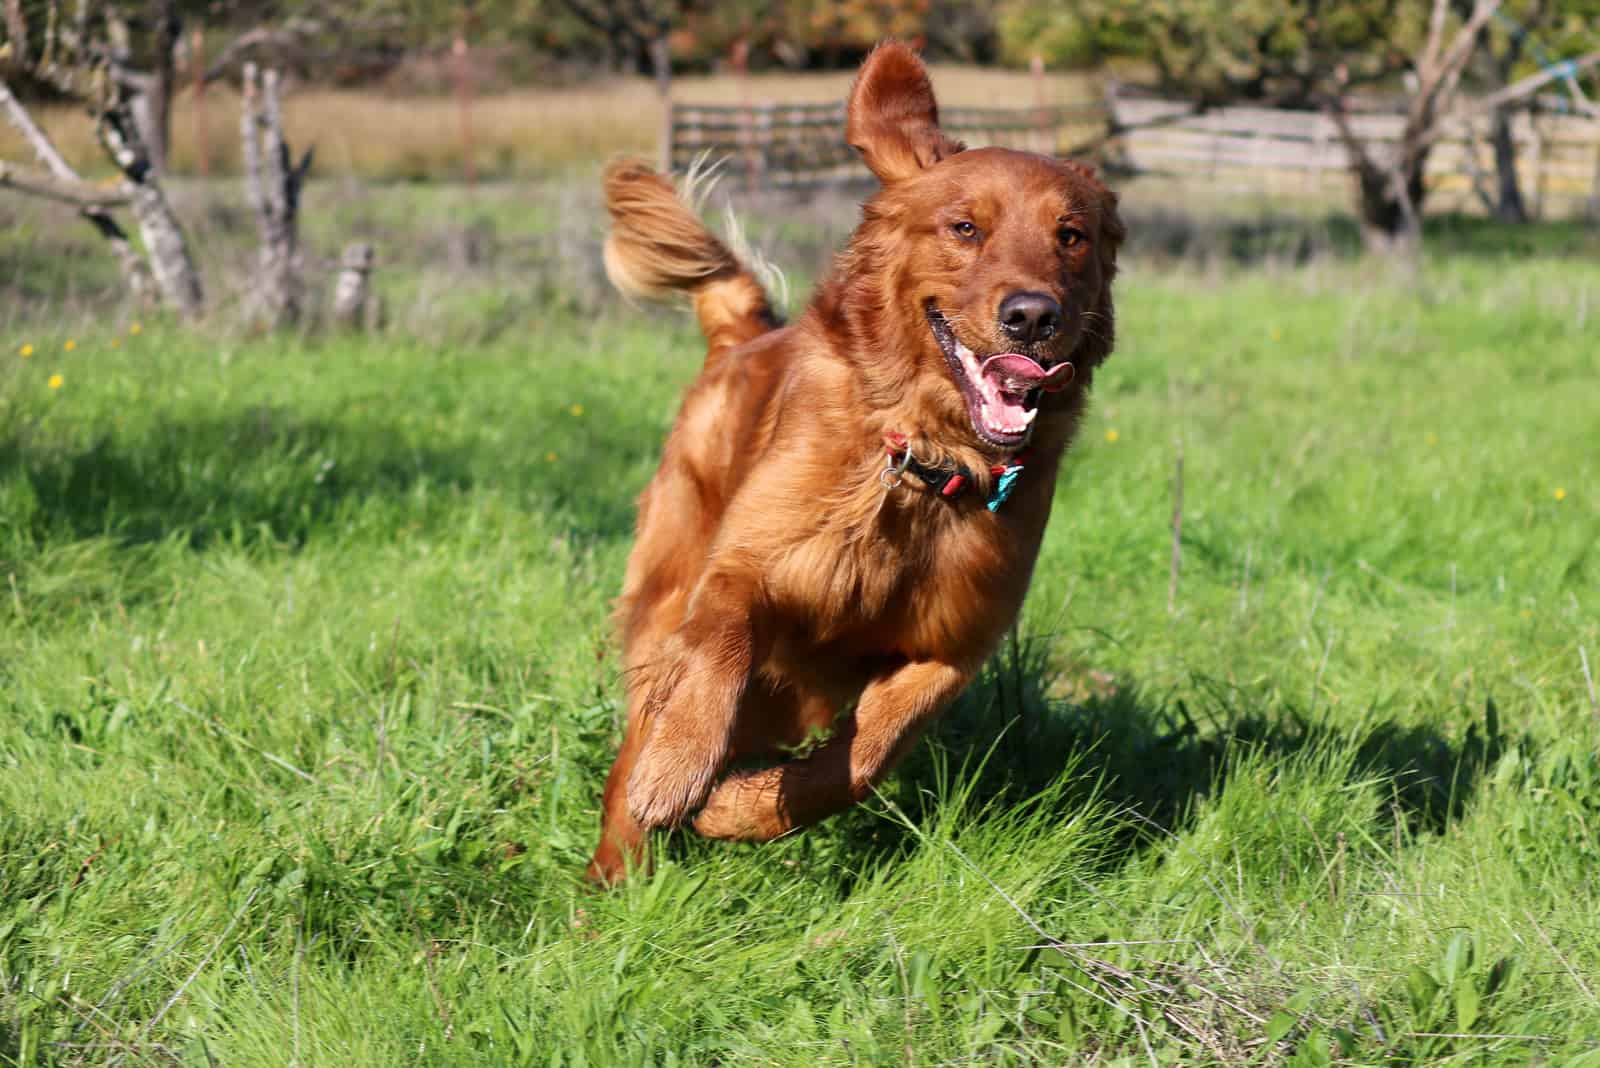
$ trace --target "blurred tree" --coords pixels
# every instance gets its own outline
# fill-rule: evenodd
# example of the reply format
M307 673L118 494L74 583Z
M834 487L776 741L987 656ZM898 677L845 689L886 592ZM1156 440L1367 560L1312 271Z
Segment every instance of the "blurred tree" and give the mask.
M1514 80L1555 64L1563 57L1577 55L1600 40L1600 0L1507 0L1486 30L1483 48L1479 51L1474 72L1488 90L1502 90ZM1510 100L1491 109L1489 119L1489 137L1495 161L1496 179L1493 193L1482 192L1488 209L1503 222L1527 222L1530 216L1520 188L1512 126L1513 115L1526 104ZM1580 100L1587 97L1576 73L1566 88Z
M63 91L46 72L60 56L48 52L53 43L66 39L81 40L97 33L105 68L127 93L129 107L149 156L149 165L162 174L166 168L171 105L185 18L199 14L208 6L205 0L147 0L143 3L110 9L88 2L74 5L70 14L61 10L65 6L50 0L2 0L4 18L0 49L0 68L17 81L24 96Z
M1069 6L1041 0L1003 0L1001 12L1002 51L1015 62L1037 52L1053 65L1084 66L1115 56L1136 59L1149 69L1159 90L1212 104L1246 99L1310 105L1341 68L1352 85L1386 80L1406 67L1406 55L1422 43L1428 24L1428 9L1412 0L1086 0Z
M562 6L606 43L611 54L639 73L652 72L660 85L670 81L670 60L666 43L675 23L685 13L683 0L559 0Z
M1144 63L1158 90L1190 99L1200 108L1241 101L1322 109L1334 119L1358 182L1358 214L1370 246L1386 246L1415 238L1428 156L1458 98L1462 80L1503 0L1280 0L1083 0L1066 10L1046 0L1005 0L1000 25L1007 55L1044 48L1051 62L1082 64L1121 55ZM1359 90L1382 86L1400 89L1404 99L1402 131L1394 145L1373 144L1358 135L1353 115L1362 105ZM1524 79L1499 102L1508 103L1538 87ZM1543 0L1554 6L1588 7L1595 0ZM1600 56L1585 56L1577 65L1592 65Z
M166 144L164 120L169 111L176 43L181 34L178 0L151 0L144 10L145 24L133 23L113 4L82 0L68 16L60 14L57 4L30 4L25 0L0 0L4 3L0 57L0 105L57 184L58 199L71 199L111 244L133 293L143 294L147 275L152 276L164 302L182 317L193 318L202 310L202 287L181 226L159 182ZM129 205L137 221L149 261L147 270L102 201L96 201L8 87L5 80L19 71L86 106L93 117L98 140L123 177L116 202Z

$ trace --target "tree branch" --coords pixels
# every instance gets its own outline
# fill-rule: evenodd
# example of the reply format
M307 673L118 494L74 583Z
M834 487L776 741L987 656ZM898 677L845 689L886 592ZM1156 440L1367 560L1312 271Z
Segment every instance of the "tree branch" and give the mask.
M55 148L41 129L33 122L32 118L3 81L0 81L0 108L3 108L9 121L22 135L41 163L56 177L65 180L77 181L81 180Z
M130 202L131 197L127 189L99 187L86 182L66 180L46 172L35 171L5 160L0 160L0 186L68 204L84 209L94 208L103 209L124 205Z
M131 294L138 303L147 300L151 291L151 279L144 261L133 247L126 234L104 205L86 205L81 208L81 214L110 244ZM11 92L4 81L0 79L0 102L9 120L23 135L36 155L55 178L63 182L82 184L82 180L64 159Z
M620 29L615 22L606 19L604 15L593 10L580 0L562 0L562 5L580 20L596 31L609 37Z
M1504 105L1526 98L1553 81L1575 76L1583 71L1600 64L1600 51L1595 51L1576 59L1564 61L1526 77L1504 88L1479 99L1466 108L1443 117L1424 133L1421 144L1429 145L1443 137L1451 122L1471 120Z
M1444 41L1444 28L1449 9L1449 0L1434 0L1426 44L1413 68L1419 84L1407 107L1407 128L1413 136L1430 128L1439 112L1453 97L1462 69L1472 53L1482 29L1501 5L1502 0L1475 0L1471 14L1446 48Z
M1417 64L1419 70L1430 70L1436 66L1440 50L1443 44L1443 34L1450 7L1449 0L1434 0L1431 9L1427 36Z
M1429 103L1433 105L1442 99L1447 100L1453 94L1462 70L1476 46L1478 38L1484 27L1501 6L1503 0L1476 0L1472 14L1457 34L1439 65L1433 79L1434 84Z
M1352 163L1358 171L1379 171L1378 167L1368 151L1366 143L1356 135L1350 122L1343 98L1334 98L1324 107L1324 111L1332 118L1341 141L1351 156Z
M663 35L670 29L671 19L668 13L660 11L652 11L646 0L631 0L630 4L637 22L646 28L650 37ZM638 36L642 37L646 36L645 31L636 31Z
M301 58L311 53L310 42L317 34L328 33L349 36L352 31L346 26L308 18L291 18L281 26L266 26L253 29L233 39L204 71L201 81L208 84L225 76L231 67L246 56L268 50L275 50Z

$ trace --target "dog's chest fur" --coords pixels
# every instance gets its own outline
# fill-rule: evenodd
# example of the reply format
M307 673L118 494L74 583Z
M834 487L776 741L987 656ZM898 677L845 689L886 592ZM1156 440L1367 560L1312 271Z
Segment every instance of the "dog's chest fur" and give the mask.
M767 594L786 625L780 648L797 657L835 646L910 660L983 657L991 650L1018 609L1029 580L1050 505L1052 471L1040 471L1035 485L1021 487L998 513L990 513L978 499L951 504L911 484L887 491L874 481L852 492L852 499L776 560L766 577Z

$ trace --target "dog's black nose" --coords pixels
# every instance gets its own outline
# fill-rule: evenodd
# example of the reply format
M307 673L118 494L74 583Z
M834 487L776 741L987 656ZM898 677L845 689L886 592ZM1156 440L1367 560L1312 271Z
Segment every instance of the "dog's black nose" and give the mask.
M1062 311L1058 302L1047 294L1028 291L1012 293L1001 302L998 312L1000 323L1006 334L1014 340L1025 342L1043 341L1052 336L1060 327Z

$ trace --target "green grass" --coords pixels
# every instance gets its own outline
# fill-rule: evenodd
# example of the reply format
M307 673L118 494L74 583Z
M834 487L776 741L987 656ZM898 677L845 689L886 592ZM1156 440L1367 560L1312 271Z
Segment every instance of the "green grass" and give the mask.
M1332 259L1281 272L1131 268L1120 284L1121 342L1065 476L1018 637L876 800L805 834L763 848L664 839L657 873L607 895L579 887L623 696L607 615L629 544L632 508L698 353L690 325L676 318L508 302L496 330L272 340L75 321L73 339L19 317L0 366L0 1062L14 1064L1295 1064L1600 1064L1600 724L1579 658L1600 669L1600 383L1593 374L1600 274L1591 260L1478 253L1405 275ZM1174 452L1184 454L1183 566L1173 612L1167 608ZM454 304L458 325L484 308Z

